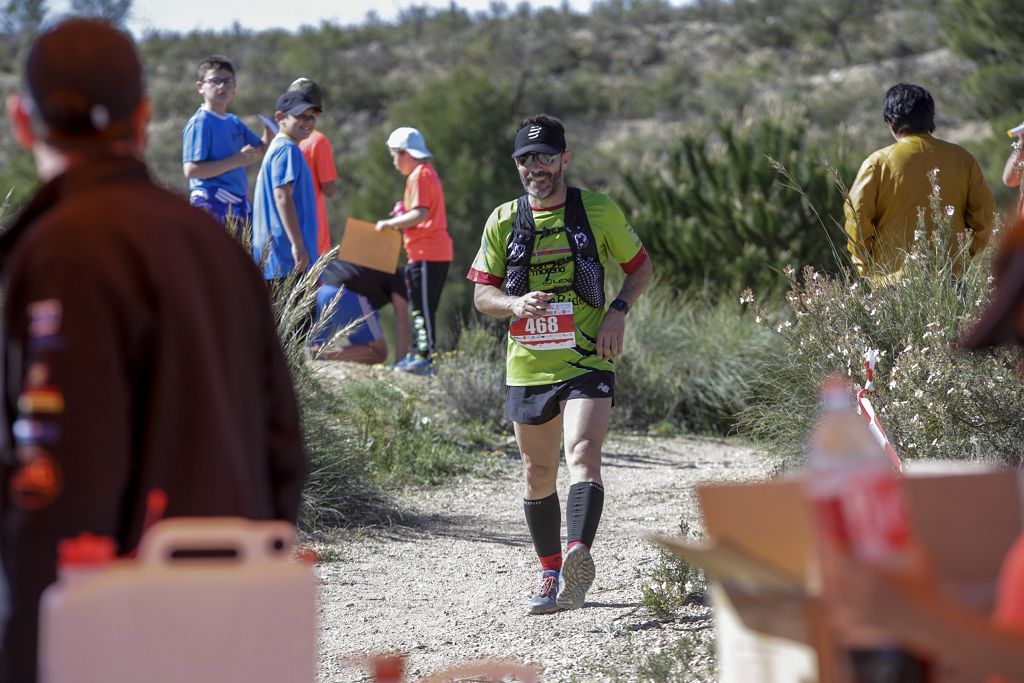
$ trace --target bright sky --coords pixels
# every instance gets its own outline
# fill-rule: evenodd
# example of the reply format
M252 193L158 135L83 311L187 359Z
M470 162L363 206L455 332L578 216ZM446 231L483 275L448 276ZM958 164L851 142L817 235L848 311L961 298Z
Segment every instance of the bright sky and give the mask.
M406 0L303 0L295 3L279 0L134 0L132 16L127 23L130 30L137 35L148 30L169 30L182 32L197 28L218 30L229 29L236 20L246 29L261 30L272 28L296 29L303 25L319 26L323 20L345 25L362 23L368 12L375 10L382 20L389 21L395 19L401 9L416 5L425 5L442 8L450 6L450 0L421 0L417 2ZM490 9L491 0L457 0L456 4L472 12ZM577 11L585 11L593 4L593 0L568 0L568 4ZM65 0L52 0L50 5L53 15L66 11L69 3ZM563 0L529 0L532 7L561 6ZM518 5L518 0L510 0L506 5L511 9Z

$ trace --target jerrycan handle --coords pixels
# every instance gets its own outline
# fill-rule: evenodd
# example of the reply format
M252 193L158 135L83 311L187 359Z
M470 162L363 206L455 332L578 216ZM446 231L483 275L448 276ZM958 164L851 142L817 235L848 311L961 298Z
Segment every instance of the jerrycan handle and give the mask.
M296 534L294 526L286 521L255 521L237 517L176 517L155 522L143 536L138 548L138 561L150 564L168 564L180 561L237 561L243 563L251 563L287 560L295 542Z

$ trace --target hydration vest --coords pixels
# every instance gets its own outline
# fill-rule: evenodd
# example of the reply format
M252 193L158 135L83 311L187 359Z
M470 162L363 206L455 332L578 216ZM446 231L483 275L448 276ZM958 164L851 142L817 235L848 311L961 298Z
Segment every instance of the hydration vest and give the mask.
M594 308L603 309L605 301L604 288L604 270L599 258L597 244L584 209L580 189L568 186L564 211L564 228L549 228L541 231L541 238L565 229L572 255L543 264L531 265L535 240L537 232L527 194L518 199L516 215L506 249L507 272L505 286L506 293L512 296L522 296L529 292L529 273L531 268L548 268L574 261L573 285L556 288L550 291L556 295L572 290L585 302Z

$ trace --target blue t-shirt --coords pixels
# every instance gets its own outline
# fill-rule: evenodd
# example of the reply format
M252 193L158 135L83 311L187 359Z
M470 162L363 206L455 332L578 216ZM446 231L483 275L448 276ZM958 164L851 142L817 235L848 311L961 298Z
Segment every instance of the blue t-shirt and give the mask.
M200 107L183 129L183 144L182 163L200 162L224 159L238 153L245 145L260 146L261 138L252 132L233 114L220 115ZM205 189L208 196L213 197L217 189L221 188L243 199L247 197L248 184L244 167L240 167L214 177L203 179L189 179L189 190Z
M271 142L263 159L254 190L253 227L253 254L256 262L260 264L265 247L270 247L264 268L264 277L269 280L284 277L294 269L295 264L291 251L291 243L286 233L273 196L273 189L290 183L305 248L311 264L317 260L317 207L311 171L297 143L286 135L278 134Z

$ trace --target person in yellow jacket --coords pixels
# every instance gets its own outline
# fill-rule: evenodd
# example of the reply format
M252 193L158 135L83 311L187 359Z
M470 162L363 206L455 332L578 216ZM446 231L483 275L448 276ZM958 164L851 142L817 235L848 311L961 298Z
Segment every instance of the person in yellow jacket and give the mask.
M936 168L942 208L952 207L952 225L957 235L968 234L970 241L970 256L975 256L988 242L994 217L995 201L976 159L963 148L933 136L935 104L930 93L919 85L900 83L887 90L883 105L883 117L896 142L871 154L863 163L851 188L845 208L845 230L852 262L860 274L882 282L898 279L902 270L904 254L911 248L917 226L919 209L924 208L927 231L933 228L929 206L929 196L932 190L929 173Z

